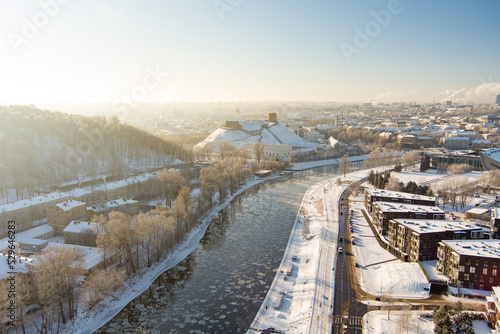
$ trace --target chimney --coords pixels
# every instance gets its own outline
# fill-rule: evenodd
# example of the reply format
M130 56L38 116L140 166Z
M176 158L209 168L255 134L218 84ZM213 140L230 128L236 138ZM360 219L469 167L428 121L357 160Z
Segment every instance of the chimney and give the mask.
M278 122L277 119L277 114L275 113L269 113L268 116L268 122L272 122L276 123Z

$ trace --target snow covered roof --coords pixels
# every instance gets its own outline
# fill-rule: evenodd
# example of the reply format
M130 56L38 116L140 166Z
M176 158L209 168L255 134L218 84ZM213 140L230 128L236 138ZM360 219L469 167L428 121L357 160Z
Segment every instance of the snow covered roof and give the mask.
M500 259L500 240L494 239L488 240L455 240L441 241L449 247L454 251L460 255L476 256L480 257L495 258Z
M82 233L82 230L86 229L90 229L97 232L99 229L99 225L98 223L85 221L74 220L69 223L63 231L64 232L78 233Z
M18 272L25 273L29 271L29 268L25 264L30 263L34 260L28 257L20 257L16 256L16 263L12 265L16 266L15 267L13 271L10 267L8 263L12 262L10 257L9 259L7 255L0 254L0 279L2 279L6 278L11 275L13 275L9 273L14 272Z
M392 191L383 189L367 188L366 187L366 191L372 196L376 196L387 197L405 199L423 200L430 201L434 201L437 199L434 197L428 196L409 193L404 192Z
M411 219L393 219L398 223L420 234L427 233L432 233L450 231L478 230L482 230L486 228L473 224L467 223L463 221L441 220L433 220Z
M43 236L54 232L53 227L48 224L43 224L25 231L20 232L16 233L16 238L15 240L17 243L33 245L42 245L48 241L39 238ZM7 237L0 240L0 250L3 250L7 248L9 239Z
M75 200L70 200L55 204L56 206L64 211L68 211L74 208L84 205L86 205L86 203Z
M446 141L468 141L471 140L467 137L443 137L443 140Z
M30 199L27 199L5 204L0 206L0 212L7 212L12 211L34 205L52 201L55 200L59 200L63 201L71 198L73 194L66 192L52 192L47 194L34 197Z
M489 213L491 209L489 208L478 207L474 207L466 211L466 213L478 214L481 215Z
M481 153L495 160L500 161L500 149L491 149L493 150L484 151Z
M443 210L435 206L430 206L398 203L386 202L379 201L374 204L378 205L383 212L406 212L425 213L429 213L444 214Z
M124 205L129 204L140 203L137 201L132 199L128 199L118 198L120 199L112 200L102 205L95 205L87 207L87 210L90 210L98 212L102 211L106 211L106 210Z
M49 247L72 248L82 253L83 257L82 261L79 261L81 265L81 268L88 270L94 267L98 264L103 261L102 255L98 250L98 248L94 247L83 246L77 245L68 244L64 244L49 242ZM36 256L33 262L36 262L37 258ZM111 253L106 256L111 256Z
M297 135L280 123L272 123L261 121L249 121L240 124L242 128L241 130L234 129L220 128L213 132L203 141L195 146L199 148L217 142L229 142L238 148L242 147L244 143L256 143L260 142L264 144L287 144L295 146L316 147L317 144L309 142Z

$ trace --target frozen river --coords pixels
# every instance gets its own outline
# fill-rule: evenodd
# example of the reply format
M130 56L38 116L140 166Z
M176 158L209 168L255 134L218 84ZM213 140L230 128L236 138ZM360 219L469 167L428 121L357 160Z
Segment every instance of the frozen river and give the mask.
M280 264L297 211L305 191L313 184L338 174L336 167L324 167L317 169L295 173L287 179L280 179L255 186L237 197L230 205L215 217L200 243L190 255L178 265L162 274L148 290L138 297L96 333L245 333L262 302Z

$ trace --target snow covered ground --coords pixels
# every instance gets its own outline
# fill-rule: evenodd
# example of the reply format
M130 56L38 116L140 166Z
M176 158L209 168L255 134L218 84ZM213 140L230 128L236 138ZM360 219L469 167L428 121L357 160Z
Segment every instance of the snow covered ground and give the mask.
M363 318L363 334L403 333L416 334L434 334L434 323L432 322L432 318L419 317L422 312L418 311L389 311L372 311L365 314Z
M295 171L308 169L312 168L338 164L343 160L339 158L340 159L331 159L314 161L302 162L297 162L292 164L287 167L288 170L293 170ZM367 155L363 155L359 156L355 156L349 157L349 161L352 162L364 161L366 159Z
M251 187L255 185L277 177L279 176L271 176L266 178L255 178L250 180L232 196L228 197L225 201L218 206L209 211L200 224L189 233L184 242L177 247L163 262L154 264L151 268L145 268L132 279L125 282L125 286L123 290L99 304L91 310L87 310L83 305L79 305L79 312L77 316L62 329L62 332L70 334L75 333L80 333L84 334L94 332L108 322L126 306L131 301L147 289L157 277L167 270L175 266L190 254L195 248L202 238L214 215L227 206L235 197Z
M429 295L429 283L426 278L420 267L417 263L413 263L403 262L387 251L380 246L374 234L362 213L363 207L363 196L360 195L352 201L350 206L354 213L352 217L355 245L353 245L353 251L360 266L359 269L361 274L360 283L363 290L372 295L390 298L427 298Z
M431 318L425 317L421 317L420 314L425 313L429 314L431 312L413 311L384 311L370 311L363 318L363 334L403 333L412 334L434 334L434 324ZM492 330L488 326L487 321L483 320L484 321L472 321L475 334L491 334Z

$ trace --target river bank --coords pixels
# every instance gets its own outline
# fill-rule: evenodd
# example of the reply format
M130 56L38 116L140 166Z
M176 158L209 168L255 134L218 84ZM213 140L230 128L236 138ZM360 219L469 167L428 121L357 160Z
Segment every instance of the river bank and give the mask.
M102 302L91 310L84 313L79 313L73 321L64 328L64 333L75 333L90 334L97 330L108 322L122 310L128 303L148 289L148 288L162 273L176 265L184 259L193 251L200 241L205 233L215 215L226 207L240 194L258 184L281 177L274 175L264 178L255 178L248 181L237 191L232 195L227 198L220 204L209 211L201 221L199 225L192 230L187 236L184 242L177 246L175 250L165 259L161 262L153 264L151 268L145 268L131 279L125 282L124 289L112 297L108 297ZM79 308L81 310L85 308L82 304Z

